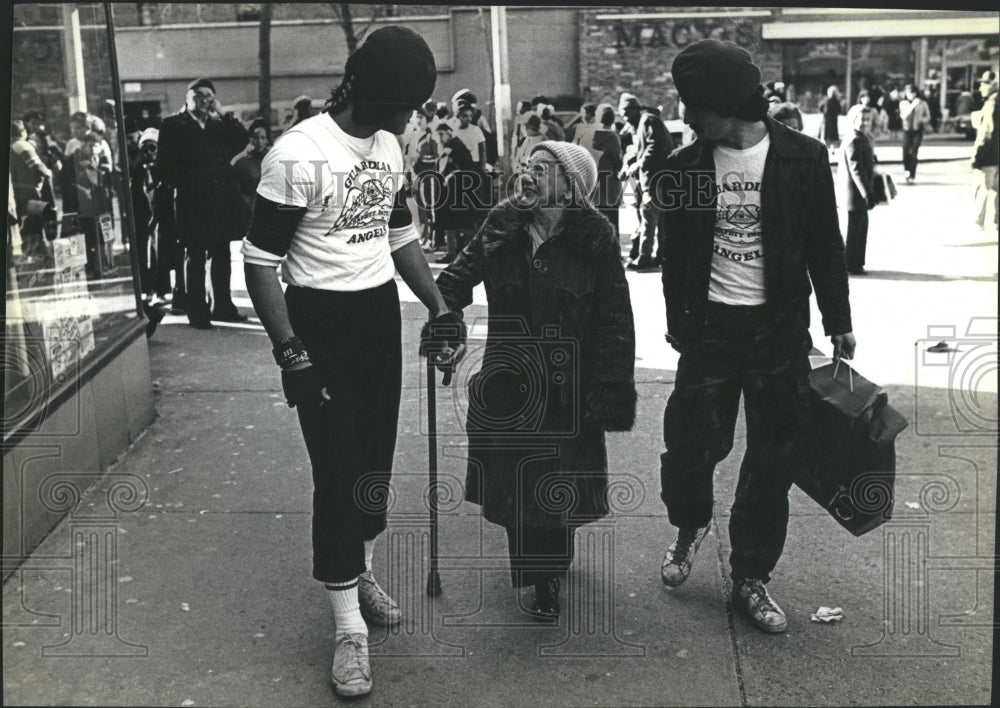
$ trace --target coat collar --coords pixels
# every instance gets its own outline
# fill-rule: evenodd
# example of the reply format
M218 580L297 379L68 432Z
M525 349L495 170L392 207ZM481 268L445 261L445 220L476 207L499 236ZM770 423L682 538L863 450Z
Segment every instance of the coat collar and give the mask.
M782 159L796 160L801 159L810 159L811 155L808 148L813 139L788 127L768 116L766 122L768 131L771 141L769 152ZM672 156L684 166L693 167L706 164L711 161L712 145L698 137L692 144L677 149Z
M570 249L584 257L591 259L595 258L607 247L609 240L609 225L604 217L592 207L568 209L561 227L551 239L557 238ZM482 239L484 251L488 256L504 249L519 246L529 246L531 237L528 232L529 212L516 206L509 200L504 200L490 214L482 228Z

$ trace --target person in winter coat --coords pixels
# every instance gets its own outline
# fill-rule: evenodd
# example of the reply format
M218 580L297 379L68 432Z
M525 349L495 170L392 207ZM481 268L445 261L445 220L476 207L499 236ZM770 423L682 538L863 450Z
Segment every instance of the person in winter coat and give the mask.
M869 224L868 211L875 206L873 188L875 157L870 135L873 128L874 111L860 104L851 108L847 116L851 131L842 142L839 156L838 179L848 216L845 256L848 274L857 275L867 275L864 267L868 228Z
M20 230L23 254L30 258L44 258L49 254L43 239L43 220L40 214L32 213L32 207L37 207L43 199L47 187L50 195L52 173L38 154L32 142L28 140L27 129L21 120L13 120L11 131L10 164L10 179L13 189L17 215L20 221Z
M447 253L435 262L440 263L450 263L462 246L465 234L474 231L477 221L476 197L480 183L481 174L476 168L472 155L461 139L453 135L451 126L442 121L437 127L441 151L439 161L439 171L443 178L441 207L437 212L437 227L444 231L447 245Z
M220 117L213 82L207 79L197 79L188 85L185 108L163 119L159 136L158 163L161 178L175 193L176 235L185 248L186 283L187 287L185 310L191 326L200 329L212 329L211 321L242 322L248 318L238 311L231 298L231 266L230 241L244 236L233 227L238 225L234 215L240 199L230 160L248 145L248 133L238 119ZM212 308L205 288L205 269L210 260Z
M233 169L232 174L238 186L240 198L236 209L237 219L235 232L245 234L249 226L257 188L261 177L262 162L271 145L271 132L267 121L258 117L251 122L248 128L249 142L244 151L233 158L231 162Z
M566 142L545 141L535 147L515 200L503 202L490 212L480 231L436 281L450 311L459 313L472 302L474 288L484 281L488 304L488 331L481 369L468 380L469 406L466 428L470 440L465 499L482 506L483 518L506 528L513 587L534 586L535 596L529 612L541 620L558 617L561 577L572 562L574 529L608 514L606 431L630 431L635 418L634 329L629 293L616 235L589 200L598 173L586 149ZM425 332L425 347L435 341Z
M78 214L78 223L85 237L87 257L87 272L90 277L100 277L109 265L102 251L104 244L98 220L102 214L110 214L113 208L110 194L111 171L102 158L102 137L93 131L84 135L77 150L63 162L60 174L60 186L63 197L63 212Z
M843 111L839 92L836 86L830 86L827 91L827 96L820 102L819 109L822 116L819 139L824 141L829 149L838 145L840 139L839 135L838 120Z
M619 232L619 212L622 200L623 189L619 174L623 164L623 153L620 138L614 125L615 113L611 106L606 104L599 117L599 127L593 134L593 149L601 154L597 164L598 175L594 198L594 206L611 222L617 236Z

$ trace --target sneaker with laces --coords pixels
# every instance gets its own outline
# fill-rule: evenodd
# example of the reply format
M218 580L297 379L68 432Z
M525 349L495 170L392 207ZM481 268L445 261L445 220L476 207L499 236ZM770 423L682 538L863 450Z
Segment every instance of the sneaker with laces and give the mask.
M733 594L734 603L747 613L752 622L761 630L768 633L781 633L787 629L787 618L783 611L770 596L763 582L755 578L746 578L734 583Z
M397 604L380 586L374 578L371 570L367 570L359 576L358 589L358 595L361 613L366 622L382 626L394 626L400 623L401 613Z
M697 551L710 529L711 523L704 527L693 529L679 529L677 540L668 548L661 566L661 578L664 584L670 587L676 587L682 584L690 574L694 558Z
M372 680L368 652L367 636L359 633L350 633L341 637L337 642L334 653L334 658L331 670L331 682L337 695L349 697L355 697L370 694L372 687Z

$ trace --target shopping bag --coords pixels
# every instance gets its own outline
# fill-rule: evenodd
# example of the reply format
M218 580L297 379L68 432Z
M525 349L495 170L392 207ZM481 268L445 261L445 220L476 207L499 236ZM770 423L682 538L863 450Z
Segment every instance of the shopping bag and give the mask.
M886 173L881 173L877 171L873 174L872 186L873 196L875 204L889 204L895 199L898 193L894 182L891 175Z
M888 404L888 396L882 388L856 373L846 360L815 367L809 375L811 412L807 461L796 477L795 484L829 513L840 524L856 536L864 534L891 519L894 499L895 464L895 438L908 424L904 417Z

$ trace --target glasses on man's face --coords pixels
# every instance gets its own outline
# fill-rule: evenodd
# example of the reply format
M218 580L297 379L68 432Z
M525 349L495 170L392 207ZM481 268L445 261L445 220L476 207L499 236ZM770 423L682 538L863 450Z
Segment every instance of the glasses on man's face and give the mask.
M196 100L203 101L210 101L214 98L214 94L210 92L195 92L194 97Z

